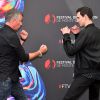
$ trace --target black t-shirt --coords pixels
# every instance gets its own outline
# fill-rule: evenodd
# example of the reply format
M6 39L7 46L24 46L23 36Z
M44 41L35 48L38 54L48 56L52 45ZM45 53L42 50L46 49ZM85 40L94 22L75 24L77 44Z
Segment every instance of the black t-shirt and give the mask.
M8 77L9 77L14 81L18 81L18 80L20 76L19 68L18 67L19 65L19 61L24 62L29 60L29 55L25 53L25 52L21 44L17 34L14 30L9 27L10 26L5 25L4 27L0 29L0 80L4 80Z

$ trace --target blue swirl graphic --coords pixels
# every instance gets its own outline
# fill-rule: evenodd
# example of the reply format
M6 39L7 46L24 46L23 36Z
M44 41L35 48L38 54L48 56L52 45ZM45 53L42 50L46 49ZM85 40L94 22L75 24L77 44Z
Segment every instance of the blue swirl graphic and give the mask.
M22 77L20 78L20 82L22 85L26 95L27 95L28 99L29 100L46 100L46 91L43 81L40 76L38 72L34 66L33 66L31 62L26 62L28 63L25 63L21 65L19 65L19 69L21 73ZM12 97L10 97L6 100L16 100Z
M4 18L5 12L6 12L12 9L13 8L14 8L22 12L24 11L24 0L1 0L0 3L0 27L2 27L4 25L5 21L5 16Z

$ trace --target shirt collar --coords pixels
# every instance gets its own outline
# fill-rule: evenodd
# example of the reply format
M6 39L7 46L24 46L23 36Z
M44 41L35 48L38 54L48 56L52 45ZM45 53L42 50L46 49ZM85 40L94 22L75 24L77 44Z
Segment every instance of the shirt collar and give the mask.
M93 22L92 24L88 24L85 28L92 27L90 26L95 26Z
M9 26L5 24L4 27L6 27L15 32L17 32Z

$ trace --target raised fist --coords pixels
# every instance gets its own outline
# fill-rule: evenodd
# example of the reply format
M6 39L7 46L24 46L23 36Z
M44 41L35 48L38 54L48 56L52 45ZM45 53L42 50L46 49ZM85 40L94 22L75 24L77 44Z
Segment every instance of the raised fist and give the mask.
M25 41L26 40L28 36L28 32L27 32L24 30L22 30L19 34L21 39Z
M70 30L67 26L65 27L60 29L63 35L66 34L70 34Z
M74 25L74 26L70 28L70 29L73 34L78 34L80 32L80 28L76 25Z
M42 54L47 52L47 46L43 44L44 45L41 45L39 50Z

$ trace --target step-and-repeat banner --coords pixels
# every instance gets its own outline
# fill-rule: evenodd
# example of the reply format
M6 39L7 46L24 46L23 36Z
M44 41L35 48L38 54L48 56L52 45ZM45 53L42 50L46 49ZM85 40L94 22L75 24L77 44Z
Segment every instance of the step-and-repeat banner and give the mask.
M97 27L100 27L100 15L99 10L100 8L99 3L100 5L100 0L0 0L0 27L2 27L5 22L4 14L8 11L13 8L17 9L24 13L24 17L23 28L26 29L29 34L29 37L24 45L26 52L30 52L35 51L39 48L41 44L46 44L48 47L48 52L41 58L37 58L30 62L27 62L19 66L20 71L22 75L21 79L20 77L20 82L23 86L24 91L28 98L28 100L62 100L63 97L70 86L71 82L73 79L73 72L74 62L75 64L74 58L69 58L65 53L63 47L62 34L61 36L60 28L61 28L67 25L67 26L71 27L76 24L76 18L75 13L76 9L83 6L87 6L91 8L92 8L94 14L93 19ZM88 90L81 96L80 100L88 100ZM14 97L10 96L7 100L14 100ZM74 36L73 38L72 42L73 40L74 42Z

